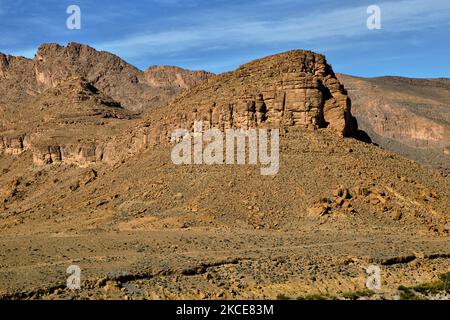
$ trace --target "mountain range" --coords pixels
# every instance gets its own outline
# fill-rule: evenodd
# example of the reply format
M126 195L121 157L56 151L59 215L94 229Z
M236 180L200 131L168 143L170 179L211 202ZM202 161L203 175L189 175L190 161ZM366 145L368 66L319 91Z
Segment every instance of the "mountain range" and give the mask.
M72 43L66 46L42 44L33 60L0 54L0 297L6 299L235 299L263 299L280 297L307 298L314 294L326 298L370 297L384 299L398 299L404 289L439 280L450 268L448 240L450 230L448 165L449 79L360 78L336 74L324 56L310 51L294 50L255 60L227 73L216 75L203 71L190 71L175 67L153 66L143 72L110 53L97 51L89 46ZM203 129L280 129L280 170L276 176L262 176L257 165L176 165L171 161L172 131L181 128L191 131L198 120L203 122ZM383 266L383 289L380 293L365 289L366 268L374 264ZM83 291L72 291L65 286L67 266L76 264L83 269ZM437 293L421 291L421 297Z

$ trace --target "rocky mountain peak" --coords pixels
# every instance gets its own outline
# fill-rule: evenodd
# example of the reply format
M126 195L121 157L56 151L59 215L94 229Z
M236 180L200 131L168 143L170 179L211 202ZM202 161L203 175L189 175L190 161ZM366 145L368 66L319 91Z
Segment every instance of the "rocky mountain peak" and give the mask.
M172 103L170 107L163 110L165 114L162 122L170 128L177 127L192 128L194 121L203 120L210 127L216 127L221 129L234 128L266 127L273 128L294 126L314 129L328 127L340 135L351 135L353 128L349 99L346 92L327 63L324 56L309 51L295 50L253 61L240 67L235 71L213 77L183 94ZM152 114L157 120L162 115L158 112Z
M0 54L0 77L7 80L0 82L0 101L6 104L15 103L22 104L31 98L38 95L52 88L72 77L84 78L98 89L118 102L125 108L133 111L144 112L152 108L166 104L178 94L202 81L207 77L208 73L204 72L192 72L187 70L162 67L151 71L146 74L115 55L111 53L97 50L89 46L77 43L70 43L64 46L54 43L42 44L33 59L18 58Z

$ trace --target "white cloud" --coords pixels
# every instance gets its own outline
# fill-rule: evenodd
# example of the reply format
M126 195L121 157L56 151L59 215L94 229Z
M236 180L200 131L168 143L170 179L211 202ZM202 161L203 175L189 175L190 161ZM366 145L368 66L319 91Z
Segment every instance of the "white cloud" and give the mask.
M181 26L169 31L136 33L125 38L98 44L94 46L100 49L107 50L128 58L149 54L174 53L195 48L227 45L232 47L248 45L263 45L271 43L300 43L333 39L346 39L365 35L369 32L366 27L366 20L368 16L366 12L367 6L353 6L340 8L326 12L318 11L304 15L300 12L291 12L281 19L262 18L244 12L240 14L235 12L214 12L200 13L189 20L190 26L186 27ZM430 1L416 0L403 0L378 3L382 11L382 32L392 33L417 30L427 27L439 25L446 25L450 17L450 0L434 0Z

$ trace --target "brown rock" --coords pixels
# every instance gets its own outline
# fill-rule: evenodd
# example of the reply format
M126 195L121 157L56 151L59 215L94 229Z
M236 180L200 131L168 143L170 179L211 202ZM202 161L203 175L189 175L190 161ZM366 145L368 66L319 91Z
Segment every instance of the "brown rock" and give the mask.
M350 193L348 189L342 186L340 186L334 191L333 195L336 197L339 197L343 199L349 199L351 198Z
M212 77L174 100L165 116L165 125L171 128L183 128L191 129L194 121L205 121L207 127L215 127L223 130L229 128L249 128L262 127L279 128L285 126L293 126L312 129L328 127L342 135L348 135L352 133L352 126L349 100L323 56L309 51L295 50L253 61L240 67L236 71ZM150 113L148 121L152 122L152 117L161 119L161 113L155 114Z
M358 120L358 127L362 130L376 143L388 150L398 153L427 165L438 167L444 166L450 170L450 162L444 160L446 155L450 155L450 115L448 111L448 101L450 101L450 79L443 78L437 79L416 79L396 77L363 78L338 74L339 81L345 85L352 100L352 112ZM425 103L427 107L427 112L422 112Z
M91 169L92 170L88 170L88 172L86 172L80 180L80 185L84 186L94 181L97 177L97 173L95 170Z
M342 206L344 202L344 198L342 197L337 197L335 201L335 204L338 206Z
M173 197L174 200L180 200L184 198L183 194L181 193L176 193Z
M350 208L352 206L351 203L347 200L343 202L342 207L345 208Z
M365 197L369 195L369 190L367 188L358 186L354 188L354 191L357 196L363 196Z
M329 210L327 208L320 206L322 207L315 207L308 209L308 213L314 216L322 216L327 214Z
M392 210L390 214L393 220L397 221L401 220L402 216L402 212L401 212L397 210Z

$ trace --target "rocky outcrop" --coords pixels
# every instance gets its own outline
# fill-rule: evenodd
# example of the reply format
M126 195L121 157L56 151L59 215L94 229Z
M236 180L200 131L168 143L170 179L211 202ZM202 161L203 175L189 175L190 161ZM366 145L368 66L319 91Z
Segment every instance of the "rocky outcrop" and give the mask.
M22 113L8 116L14 118L14 122L4 123L2 129L5 133L0 135L0 153L10 155L18 155L29 150L33 156L34 163L38 165L52 164L60 162L77 164L82 166L103 161L108 161L111 155L106 142L111 135L116 135L126 129L127 124L137 118L135 114L125 109L117 102L100 91L85 79L75 77L71 77L52 88L47 90L35 98L28 104L22 106Z
M33 158L33 162L37 165L41 165L52 164L62 162L69 164L76 164L82 166L102 161L102 156L103 152L102 147L93 143L84 145L83 144L59 146L60 145L52 146L32 146Z
M9 153L17 153L21 150L31 150L35 164L41 165L64 162L83 166L98 162L114 163L139 152L149 145L169 142L172 131L179 128L192 128L195 121L203 121L207 127L226 128L286 128L291 126L311 129L328 128L341 136L350 135L353 130L351 118L350 102L344 89L323 56L309 51L296 50L256 60L242 66L235 71L216 76L200 71L188 71L173 67L152 67L143 74L111 54L96 51L89 47L70 43L66 48L52 44L41 46L33 62L38 88L44 91L22 106L23 112L19 115L14 115L17 125L10 125L6 130L24 131L28 143L12 142L4 143ZM138 92L132 91L144 84L162 92L170 92L170 97L184 90L181 95L166 107L151 109L142 124L137 127L136 114L126 109L134 99L142 101Z
M18 155L25 151L26 147L25 137L20 135L18 136L0 136L0 156L1 154L10 155Z
M56 140L50 141L44 141L37 139L30 145L30 149L33 155L33 164L40 166L60 163L73 164L84 167L98 163L113 164L117 163L124 159L141 151L149 144L144 134L125 136L111 137L111 139L101 139L80 141L74 142L73 140L64 142Z
M194 121L204 121L208 127L214 127L222 129L233 128L240 128L244 129L258 127L275 128L295 126L313 129L329 127L340 135L351 135L353 130L351 118L350 102L344 89L337 79L323 56L309 51L296 50L257 60L242 66L235 71L212 77L200 85L183 94L172 103L167 109L152 113L149 117L153 132L149 135L160 134L160 137L151 137L152 141L166 140L166 135L176 128L192 128Z

